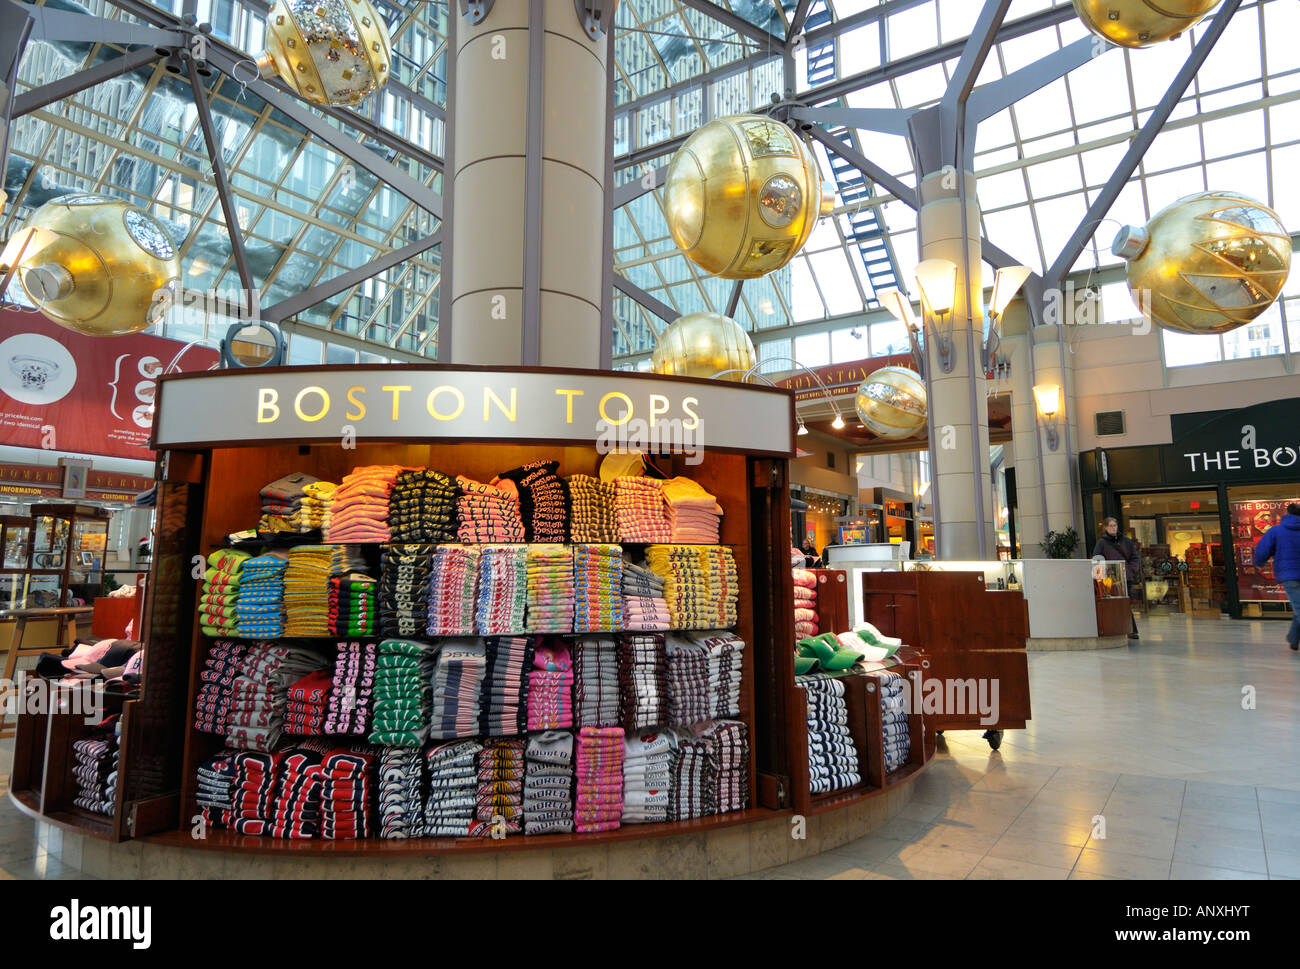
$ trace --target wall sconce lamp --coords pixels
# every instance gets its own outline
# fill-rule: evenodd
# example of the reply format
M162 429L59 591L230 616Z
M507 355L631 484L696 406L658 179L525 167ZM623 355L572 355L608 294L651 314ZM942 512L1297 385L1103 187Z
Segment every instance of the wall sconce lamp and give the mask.
M934 340L939 357L940 367L944 373L950 373L955 365L952 312L956 301L957 264L949 260L937 258L923 261L916 266L916 280L921 293L923 323Z
M1056 384L1044 384L1034 386L1033 391L1038 413L1046 422L1044 428L1046 434L1049 451L1056 451L1059 446L1059 434L1057 428L1057 416L1060 412L1060 403L1061 387Z
M910 299L906 294L897 289L892 289L880 292L878 297L882 306L889 311L896 321L903 323L906 328L911 349L913 367L924 380L926 374L925 357L920 339L920 332Z
M983 346L982 361L986 373L996 369L999 363L998 352L1000 345L1000 321L1006 309L1018 293L1031 272L1029 268L1022 266L1000 267L996 272L989 307L989 331Z

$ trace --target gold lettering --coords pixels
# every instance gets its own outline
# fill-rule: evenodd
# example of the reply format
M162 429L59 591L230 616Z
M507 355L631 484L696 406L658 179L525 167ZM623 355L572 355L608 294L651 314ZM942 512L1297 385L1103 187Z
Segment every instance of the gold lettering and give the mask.
M321 386L310 386L303 389L295 396L294 409L298 418L307 422L314 422L323 418L329 410L330 400L328 393ZM302 402L305 396L312 393L318 394L323 402L320 411L313 416L306 415L302 408Z
M573 398L576 396L582 396L585 391L573 389L558 389L554 392L558 395L566 395L566 424L573 424Z
M517 418L517 387L510 387L510 402L508 408L497 394L489 387L484 387L483 418L484 422L490 421L490 405L493 401L511 423L516 422Z
M668 412L669 406L669 400L667 396L660 394L650 394L650 427L655 427L657 417Z
M392 420L396 422L399 418L399 409L400 393L404 391L409 391L413 388L409 385L386 385L380 388L385 392L390 392L393 394L392 415Z
M362 420L366 415L366 404L355 396L359 392L364 395L366 389L361 385L356 385L349 388L347 392L347 401L359 410L356 414L349 412L345 413L345 419L350 420Z
M260 388L259 392L258 413L258 423L274 423L279 419L280 411L277 403L278 399L278 391L272 388ZM273 412L267 417L268 411Z
M691 423L684 422L682 427L686 430L697 430L700 426L701 420L698 414L693 408L699 403L698 398L691 396L683 399L682 405L683 411L691 417Z
M602 419L614 426L621 426L631 419L633 412L633 404L629 396L619 391L613 391L606 394L599 403L599 412ZM606 410L607 402L613 398L618 398L626 403L627 408L620 420L611 419Z
M465 399L463 394L458 388L448 385L443 385L433 389L429 394L426 401L427 410L436 420L447 421L456 419L463 413L465 406ZM454 412L446 415L439 413L435 407L435 401L438 395L444 392L450 392L457 399L457 405Z

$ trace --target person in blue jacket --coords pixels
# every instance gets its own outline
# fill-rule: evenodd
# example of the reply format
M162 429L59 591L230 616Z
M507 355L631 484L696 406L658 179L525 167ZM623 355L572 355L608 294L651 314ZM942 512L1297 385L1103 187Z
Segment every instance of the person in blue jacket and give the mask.
M1293 651L1300 651L1300 503L1290 503L1287 507L1287 513L1281 521L1266 532L1255 549L1254 560L1255 567L1263 567L1272 558L1274 575L1286 592L1293 611L1293 618L1287 634L1287 641Z

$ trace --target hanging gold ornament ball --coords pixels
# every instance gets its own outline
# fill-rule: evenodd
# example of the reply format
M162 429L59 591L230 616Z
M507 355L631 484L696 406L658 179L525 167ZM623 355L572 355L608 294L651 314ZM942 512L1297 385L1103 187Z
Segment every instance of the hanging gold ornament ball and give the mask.
M730 373L721 379L737 381L756 363L755 350L748 334L736 321L717 313L704 312L681 316L663 332L652 355L652 369L656 374L710 378L724 371L739 371L743 373Z
M858 416L864 426L878 437L890 440L901 440L912 436L927 425L927 397L924 382L914 370L899 366L886 366L873 372L858 387L855 404Z
M710 273L729 279L759 278L786 265L805 244L819 216L831 212L834 196L824 188L814 155L789 127L768 118L753 115L735 115L712 120L695 131L671 160L665 182L664 202L671 238L688 258Z
M1291 238L1276 213L1259 202L1238 193L1208 192L1185 197L1157 213L1145 227L1125 227L1117 236L1111 250L1128 261L1127 281L1134 300L1145 316L1161 327L1193 334L1213 334L1233 330L1255 319L1277 299L1288 277L1292 252Z
M392 54L386 24L369 0L276 0L269 12L266 25L265 49L257 60L263 77L278 76L305 100L321 105L356 106L386 82L391 70Z
M143 330L158 322L174 299L174 287L180 276L178 249L161 222L122 199L90 194L70 194L54 199L39 208L10 240L0 258L4 266L16 266L18 278L28 298L45 316L66 327L91 336L118 336Z
M1221 0L1073 0L1077 15L1093 33L1112 43L1130 48L1148 47L1175 38L1196 24L1218 5Z

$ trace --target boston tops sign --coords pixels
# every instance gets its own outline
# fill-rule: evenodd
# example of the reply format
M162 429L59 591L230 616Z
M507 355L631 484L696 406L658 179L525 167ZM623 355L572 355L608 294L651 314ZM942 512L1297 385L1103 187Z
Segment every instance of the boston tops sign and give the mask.
M470 369L401 365L378 367L307 367L213 372L164 378L160 384L153 444L158 449L240 442L371 440L525 441L593 444L661 451L723 449L788 456L793 453L793 395L787 390L722 382L667 378L654 375L584 371Z

